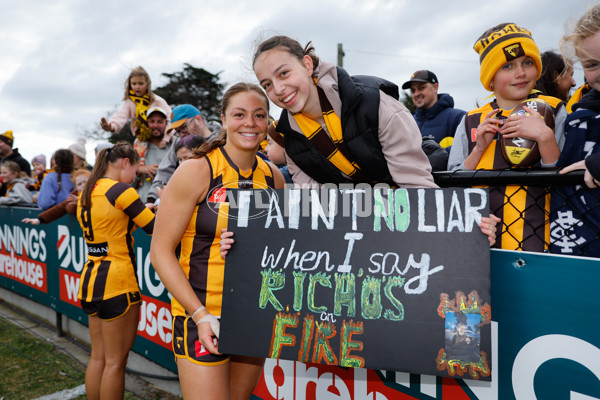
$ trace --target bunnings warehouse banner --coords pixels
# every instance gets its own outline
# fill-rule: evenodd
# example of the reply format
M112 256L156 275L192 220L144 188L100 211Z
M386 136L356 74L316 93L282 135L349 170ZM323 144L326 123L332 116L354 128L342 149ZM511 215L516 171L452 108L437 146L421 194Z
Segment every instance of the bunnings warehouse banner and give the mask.
M35 218L40 210L24 208L0 207L0 285L47 306L87 326L87 315L81 310L77 297L80 273L86 260L86 247L80 226L74 216L68 215L50 224L37 226L21 223L22 218ZM133 233L137 263L137 276L143 299L137 337L133 350L151 359L155 362L175 372L176 368L172 353L172 322L170 310L170 299L166 290L151 265L149 256L150 238L146 233L139 229Z
M441 400L534 399L562 399L583 400L600 399L600 303L597 298L600 275L600 260L497 250L491 250L492 348L491 382L358 368L345 368L283 360L267 359L264 372L254 393L257 399L268 400L335 399L370 400L397 399ZM34 226L22 224L20 219L37 216L39 210L0 207L0 285L63 313L73 319L86 323L87 319L76 303L77 281L85 259L85 248L79 227L74 217L68 215L49 225ZM138 262L138 277L145 300L134 350L161 365L176 370L171 353L171 327L168 295L152 269L148 255L150 240L142 231L134 233Z

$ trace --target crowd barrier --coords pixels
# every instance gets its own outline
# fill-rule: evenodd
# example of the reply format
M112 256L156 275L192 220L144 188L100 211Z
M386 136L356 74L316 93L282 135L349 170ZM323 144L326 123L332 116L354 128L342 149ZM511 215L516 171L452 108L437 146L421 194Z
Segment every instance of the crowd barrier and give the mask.
M504 192L504 200L499 207L489 209L495 215L502 215L502 208L517 212L519 216L508 223L512 225L524 225L522 238L512 237L513 247L510 249L519 250L528 249L522 244L533 236L544 244L544 252L570 255L600 257L600 189L590 189L585 186L583 179L584 171L578 171L565 175L560 175L558 170L477 170L473 171L438 172L433 174L436 182L440 187L462 187L485 186L489 187L491 198L495 192L502 191L506 185L513 185L515 189ZM530 212L543 214L543 220L536 224L529 219L522 218L524 214ZM526 194L530 199L523 205L523 198ZM505 231L508 226L504 223Z
M492 331L492 382L473 381L462 375L453 379L398 372L335 367L280 360L267 359L264 372L255 391L256 399L421 399L425 400L498 399L600 399L600 314L595 297L600 276L600 262L594 258L499 250L491 250ZM76 219L69 215L47 225L34 226L21 223L21 219L35 217L40 210L18 207L0 207L0 286L31 299L85 325L88 319L77 303L78 278L85 260L86 246ZM176 373L171 349L172 333L169 295L154 271L149 259L150 237L138 229L134 234L138 277L143 299L138 334L132 350ZM435 180L442 186L471 186L490 182L490 176L470 173L438 173ZM521 176L523 185L538 184L553 192L555 184L576 185L582 183L582 174L567 178L544 173ZM497 172L495 184L514 183L515 177Z

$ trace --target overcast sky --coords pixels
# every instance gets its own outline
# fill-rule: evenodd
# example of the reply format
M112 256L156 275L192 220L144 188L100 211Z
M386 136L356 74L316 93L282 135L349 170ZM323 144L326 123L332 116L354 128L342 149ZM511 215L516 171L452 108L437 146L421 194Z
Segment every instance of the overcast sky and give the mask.
M0 131L13 130L16 146L27 160L42 152L49 158L54 151L75 142L81 131L97 126L101 117L120 106L124 82L131 68L140 65L149 71L155 88L166 83L160 74L181 71L185 62L218 74L228 86L240 80L255 82L250 60L254 43L259 37L277 33L292 36L303 44L312 41L321 59L336 63L338 43L342 43L345 54L343 64L350 74L376 75L402 85L416 69L429 69L436 73L440 82L440 92L451 93L457 108L471 109L488 94L480 85L478 58L472 47L478 36L488 28L503 22L514 22L530 30L541 51L556 49L565 29L598 1L579 0L559 1L542 0L531 3L515 0L481 1L416 0L378 1L330 0L276 1L148 1L21 0L2 2L0 18ZM87 140L88 162L93 162L95 143ZM581 67L576 65L575 78L579 86L583 81Z

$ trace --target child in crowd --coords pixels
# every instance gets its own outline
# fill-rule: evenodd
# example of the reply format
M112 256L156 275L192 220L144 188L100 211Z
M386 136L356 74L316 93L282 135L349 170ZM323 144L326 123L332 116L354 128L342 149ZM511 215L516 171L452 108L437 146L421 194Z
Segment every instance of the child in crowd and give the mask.
M73 154L69 149L59 149L54 153L53 158L54 165L53 170L47 174L42 183L37 198L38 205L43 211L60 203L66 199L73 189L73 184L71 180L71 173L73 170L74 159Z
M46 168L46 156L43 154L39 154L32 158L31 163L33 167L32 172L32 178L34 179L34 183L31 188L34 191L39 191L41 184L45 175L49 172Z
M504 23L487 30L477 40L473 48L480 56L480 80L485 89L494 92L495 99L484 106L468 112L457 129L448 162L448 170L471 170L482 169L499 170L512 167L502 156L500 139L520 137L537 141L541 157L535 166L552 167L556 165L564 139L563 125L567 114L563 102L557 98L544 95L533 89L542 72L540 53L529 31L513 23ZM496 243L497 247L514 250L545 251L549 242L549 233L547 229L548 199L543 188L508 186L497 187L490 191L490 210L503 219L503 229ZM524 107L530 115L509 115L514 108L525 100L533 98L543 99L553 109L556 127L553 131L539 114L530 108Z
M594 157L600 157L600 4L590 9L581 17L572 31L564 36L561 42L561 48L567 62L575 57L580 61L585 77L590 89L573 107L573 111L567 118L565 126L566 134L565 144L557 165L562 168L575 163L574 167L568 168L565 172L577 168L585 168L586 164L592 167ZM600 191L593 177L588 172L585 183L596 190L578 191L579 187L569 186L558 187L557 190L562 196L553 196L553 214L555 227L568 233L560 240L554 243L553 251L569 254L600 257L600 232L598 228L600 224ZM585 224L580 223L580 219L585 219Z
M138 152L144 153L148 146L148 142L152 136L152 131L148 125L147 114L148 109L158 107L165 111L167 115L167 126L169 126L172 110L164 99L151 91L151 80L147 71L143 67L140 66L133 68L125 82L124 102L120 110L113 114L108 121L103 117L101 120L101 127L106 131L114 133L120 131L129 119L130 127L132 133L135 138L134 142L134 146ZM165 134L158 146L163 149L171 139L173 135Z
M572 87L576 87L576 83L573 77L574 71L573 66L565 62L560 54L552 51L547 51L541 54L542 69L542 73L536 84L535 89L539 90L543 94L561 99L565 102L569 100L569 93Z
M21 169L17 163L13 161L3 161L0 167L0 176L3 186L5 186L6 192L4 196L0 198L0 205L15 205L21 203L33 203L32 193L27 189L27 180L20 177L21 173Z
M91 173L88 169L78 169L72 173L72 180L74 185L74 189L68 197L62 202L50 208L39 214L37 218L24 218L21 222L39 226L40 223L47 224L63 216L67 213L75 215L79 195L88 180Z
M136 261L132 231L138 226L151 235L154 225L154 214L144 206L136 192L130 185L135 177L139 163L139 156L129 143L123 142L99 152L93 171L79 198L76 214L88 248L87 260L81 273L78 297L83 310L87 314L91 345L91 354L85 377L86 394L89 399L123 399L125 384L125 370L129 353L136 337L142 299L136 273Z

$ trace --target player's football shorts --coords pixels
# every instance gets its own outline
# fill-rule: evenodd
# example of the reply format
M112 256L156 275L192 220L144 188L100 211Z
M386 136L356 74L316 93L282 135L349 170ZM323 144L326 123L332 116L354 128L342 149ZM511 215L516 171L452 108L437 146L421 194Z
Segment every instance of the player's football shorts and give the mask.
M185 358L196 364L205 365L219 365L228 361L231 356L227 354L215 355L206 350L199 340L197 327L191 317L183 316L177 316L173 318L173 350L176 358ZM218 339L214 338L215 345L218 345Z
M81 305L84 312L90 316L97 316L103 320L112 320L120 317L126 313L129 310L130 306L141 302L141 293L138 291L124 294L105 300L101 300L89 302L81 300Z

